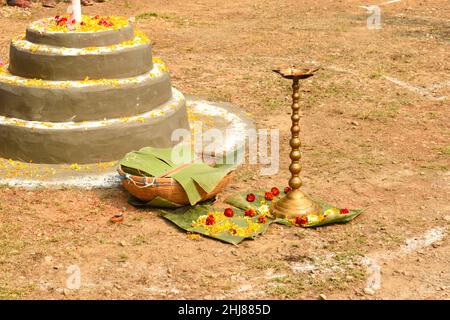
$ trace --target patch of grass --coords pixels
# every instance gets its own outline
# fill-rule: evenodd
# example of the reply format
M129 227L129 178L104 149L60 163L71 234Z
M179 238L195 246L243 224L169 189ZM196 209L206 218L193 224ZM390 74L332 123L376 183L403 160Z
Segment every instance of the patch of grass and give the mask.
M134 238L133 236L133 245L138 246L138 245L142 245L148 243L148 240L146 236L142 234L138 235L137 234Z
M118 255L118 262L126 262L128 260L128 256L126 254L122 253Z
M272 111L281 110L287 105L287 104L279 99L271 99L267 101L268 102L264 104L264 107Z
M376 158L370 155L366 154L367 155L363 155L359 160L359 164L370 166L376 166L376 167L385 165L386 163L387 162L383 159Z
M288 266L286 262L281 260L272 259L268 260L256 260L253 258L249 261L249 265L253 268L260 270L264 270L271 269L277 271L284 270L288 268Z
M375 71L371 73L370 72L369 77L371 79L379 79L383 77L383 73L379 71Z
M99 199L104 202L107 201L111 200L111 199L115 198L116 194L117 193L113 190L103 190L99 195Z
M450 156L450 146L446 146L448 147L443 147L435 148L436 151L437 149L438 154ZM1 210L1 203L0 205L0 212Z
M132 7L129 0L124 0L124 4L125 8L129 8L128 9Z
M351 276L356 280L364 280L367 278L367 274L366 269L362 268L349 268L346 270L346 274L347 276Z
M22 291L14 289L10 289L6 287L0 286L0 299L17 299L22 297L26 295L26 293Z
M136 20L143 20L151 18L155 18L159 16L158 13L154 12L146 12L139 14L135 16Z
M430 111L426 113L426 114L429 119L438 119L440 115L441 114L437 111Z
M362 254L359 250L352 248L352 249L341 251L336 252L332 259L336 260L338 262L343 263L355 261L355 259L356 259L363 256L363 252Z
M441 164L437 163L427 163L429 164L420 165L420 168L432 170L437 171L441 171L445 172L449 170L449 167L446 165Z
M235 180L238 181L244 181L244 182L254 178L256 174L254 170L242 169L243 170L238 170L236 171Z
M294 288L291 286L278 286L270 285L265 289L268 294L284 298L290 298L300 294L301 290Z
M277 278L273 279L271 283L266 287L266 292L272 295L285 298L290 298L296 296L305 291L305 290L309 284L308 277L304 274L297 275L291 275Z
M380 121L378 122L386 123L388 120L393 119L398 115L400 106L397 102L391 102L386 105L379 107L378 107L374 110L364 111L358 112L355 116L360 119L363 120Z
M166 21L170 21L175 23L180 26L184 26L187 25L191 26L201 24L197 21L193 20L191 20L177 16L174 14L161 13L153 12L149 11L151 12L144 12L135 16L136 21L142 20L153 19L162 19Z

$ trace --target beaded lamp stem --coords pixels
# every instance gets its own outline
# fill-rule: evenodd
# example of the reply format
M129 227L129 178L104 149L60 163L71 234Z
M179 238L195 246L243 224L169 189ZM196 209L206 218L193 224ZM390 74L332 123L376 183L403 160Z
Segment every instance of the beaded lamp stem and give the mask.
M320 205L312 200L300 190L302 183L300 176L302 167L300 162L301 158L301 154L300 147L301 147L300 132L299 80L311 77L317 69L302 69L291 68L283 70L273 70L285 78L293 80L292 108L292 112L291 121L292 119L290 146L291 148L290 156L291 162L289 169L291 174L289 185L292 189L288 194L278 201L272 204L270 208L273 215L282 218L293 218L311 214L319 214L321 210Z

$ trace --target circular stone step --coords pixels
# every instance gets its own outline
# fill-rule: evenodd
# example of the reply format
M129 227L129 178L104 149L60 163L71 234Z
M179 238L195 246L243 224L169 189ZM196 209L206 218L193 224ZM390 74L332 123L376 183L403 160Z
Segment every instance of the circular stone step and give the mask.
M133 40L110 46L86 48L67 48L34 44L20 37L13 39L10 46L10 58L9 71L13 74L24 78L48 80L69 80L102 79L102 78L113 79L123 78L136 76L147 72L152 69L152 60L151 43L145 35L139 33Z
M171 134L176 129L189 127L184 96L178 91L173 89L172 98L157 108L145 113L136 116L94 121L76 122L48 122L28 121L0 116L0 135L2 143L0 145L0 156L28 162L31 160L36 163L66 163L70 160L79 163L89 163L116 160L131 150L139 149L145 146L151 145L155 147L169 147L175 144L171 139Z
M29 163L0 158L0 186L28 188L81 188L85 189L100 188L117 188L121 183L120 177L117 173L117 161L81 165L73 162L67 164L53 165ZM220 130L226 138L223 144L222 152L227 153L234 152L237 146L246 140L247 130L255 129L254 123L249 114L244 112L241 108L225 103L218 103L188 96L186 103L190 124L192 132L196 121L203 123L203 131L210 129Z
M131 116L152 110L170 99L172 93L170 77L163 62L158 59L154 59L153 69L148 73L135 77L120 79L111 79L80 81L60 81L32 80L15 76L6 71L8 66L0 67L0 115L11 118L34 121L63 122L72 121L77 122L93 120L99 120Z
M112 45L131 40L134 38L134 26L128 19L123 18L125 25L119 27L113 30L102 30L86 32L63 32L49 31L48 26L55 18L47 18L32 22L26 29L26 40L35 44L41 44L59 47L74 48L97 47Z

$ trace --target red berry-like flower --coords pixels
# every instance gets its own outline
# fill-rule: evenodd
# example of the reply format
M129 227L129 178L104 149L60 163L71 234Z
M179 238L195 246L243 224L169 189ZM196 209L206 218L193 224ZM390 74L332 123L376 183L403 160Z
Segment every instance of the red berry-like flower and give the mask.
M308 219L307 216L300 216L295 218L295 222L293 222L297 225L304 225L308 223Z
M56 15L54 19L57 20L59 20L60 16L58 15Z
M249 209L245 211L245 216L253 217L257 214L256 213L254 210L250 209Z
M271 193L275 196L278 196L280 194L280 190L276 187L274 187L271 189Z
M340 209L340 214L348 214L349 212L350 211L346 208L342 209Z
M261 215L258 217L258 222L263 223L267 223L268 221L266 217L267 216Z
M81 27L82 26L85 26L86 25L85 22L80 22Z
M289 186L284 188L284 193L286 194L290 192L291 190L291 189Z
M213 225L215 222L215 218L214 216L210 214L206 219L206 222L205 220L206 225Z
M273 200L274 196L272 193L273 192L265 192L265 199L269 201Z
M233 217L234 213L232 209L230 208L226 208L224 211L224 215L227 217Z
M93 19L98 20L100 18L99 15L97 15L93 17Z
M249 202L254 202L256 198L256 196L252 193L248 194L247 193L246 200Z

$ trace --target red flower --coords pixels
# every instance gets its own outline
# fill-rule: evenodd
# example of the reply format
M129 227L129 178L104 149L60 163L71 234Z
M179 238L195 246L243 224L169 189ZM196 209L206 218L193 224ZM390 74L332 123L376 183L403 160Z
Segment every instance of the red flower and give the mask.
M246 199L248 202L254 202L256 197L255 196L253 193L249 193L251 194L247 194Z
M85 26L86 25L85 22L81 21L83 22L80 22L81 27L82 26Z
M234 213L232 209L230 208L226 208L224 211L224 215L227 217L233 217Z
M276 187L274 187L271 189L271 193L275 196L278 196L280 194L280 190Z
M210 214L206 219L206 222L205 220L206 225L213 225L215 222L215 218L214 216Z
M304 225L308 223L308 219L307 216L300 216L295 218L295 222L293 222L297 225Z
M284 188L284 193L286 194L290 192L291 190L292 189L288 186Z
M235 235L237 232L237 230L233 228L230 228L229 230L230 234Z
M265 192L265 199L269 201L273 200L274 196L275 195L271 192Z
M59 20L60 16L58 15L56 15L54 19L57 20Z
M350 211L346 208L342 209L340 209L340 214L348 214L349 212Z
M97 15L93 17L93 19L98 20L100 18L99 15Z
M250 209L249 209L245 211L245 216L254 217L256 214L254 210Z
M267 216L261 215L258 217L258 222L263 223L267 223L268 221L266 217Z

